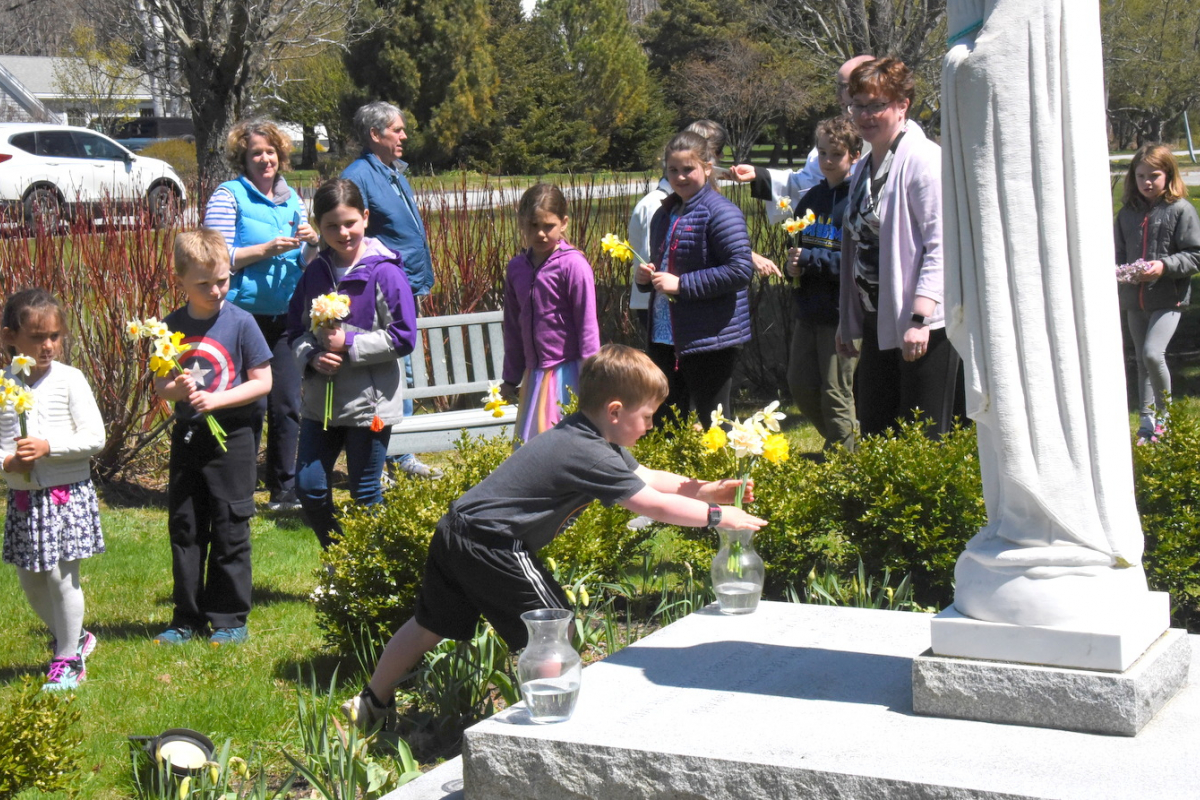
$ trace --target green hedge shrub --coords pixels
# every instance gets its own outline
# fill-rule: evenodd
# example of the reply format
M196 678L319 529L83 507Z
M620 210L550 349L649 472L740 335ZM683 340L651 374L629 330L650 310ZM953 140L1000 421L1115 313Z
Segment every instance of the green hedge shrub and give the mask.
M1145 537L1144 564L1151 589L1168 592L1171 597L1173 624L1195 631L1200 627L1200 513L1200 419L1193 404L1174 403L1172 407L1172 419L1167 431L1156 444L1134 447L1135 492Z
M20 689L0 711L0 799L11 798L30 788L44 792L69 791L77 785L82 738L76 725L81 711L69 707L74 697L39 691L42 681L24 678Z

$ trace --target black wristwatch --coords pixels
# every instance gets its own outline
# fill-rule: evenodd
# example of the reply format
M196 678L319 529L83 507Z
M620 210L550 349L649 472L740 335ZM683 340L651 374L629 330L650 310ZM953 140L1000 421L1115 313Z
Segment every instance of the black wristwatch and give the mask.
M927 324L927 320L926 316L913 312L911 316L911 320L919 325L923 326Z
M709 505L707 525L710 528L717 528L722 520L722 510L720 506L716 504L710 503Z

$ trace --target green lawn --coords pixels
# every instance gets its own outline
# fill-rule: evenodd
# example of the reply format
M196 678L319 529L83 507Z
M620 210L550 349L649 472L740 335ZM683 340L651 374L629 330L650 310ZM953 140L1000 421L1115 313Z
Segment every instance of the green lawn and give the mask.
M88 679L77 694L85 752L77 795L89 798L125 798L132 794L126 736L156 734L173 727L187 727L206 733L218 744L232 737L235 752L246 756L252 743L283 743L298 752L294 726L296 669L315 667L323 683L335 664L329 656L322 657L321 642L309 596L316 583L313 571L318 567L319 548L311 530L292 515L263 514L253 521L254 609L250 618L251 641L239 648L213 649L205 640L174 648L154 646L149 639L169 622L171 581L165 509L158 507L124 507L112 503L101 512L108 552L83 562L82 572L87 604L86 627L97 635L100 644L88 662ZM11 565L0 568L0 616L10 622L0 642L0 706L14 694L14 681L23 675L42 675L48 658L48 635L27 604ZM347 686L357 682L355 663L340 665Z

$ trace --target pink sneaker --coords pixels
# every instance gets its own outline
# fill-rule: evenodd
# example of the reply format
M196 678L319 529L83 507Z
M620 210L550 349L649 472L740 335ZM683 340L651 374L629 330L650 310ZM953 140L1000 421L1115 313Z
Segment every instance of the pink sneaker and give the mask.
M80 636L76 652L77 657L84 658L88 657L95 650L97 643L97 637L85 629ZM52 654L57 653L57 639L52 639L49 646Z
M85 680L86 672L82 658L69 658L65 659L55 658L51 662L46 681L42 688L43 691L70 691L78 688L79 684Z

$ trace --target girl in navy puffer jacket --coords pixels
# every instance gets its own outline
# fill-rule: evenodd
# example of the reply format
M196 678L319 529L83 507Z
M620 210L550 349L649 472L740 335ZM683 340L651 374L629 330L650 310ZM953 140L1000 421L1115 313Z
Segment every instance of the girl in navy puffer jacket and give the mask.
M665 174L673 190L651 222L651 263L639 266L635 279L640 289L652 292L648 325L648 354L670 379L670 393L660 414L671 419L671 405L682 415L694 407L701 423L708 426L712 412L719 404L729 414L732 373L742 345L751 338L748 289L753 272L750 243L742 211L708 184L712 168L707 140L686 130L670 140L665 152Z

